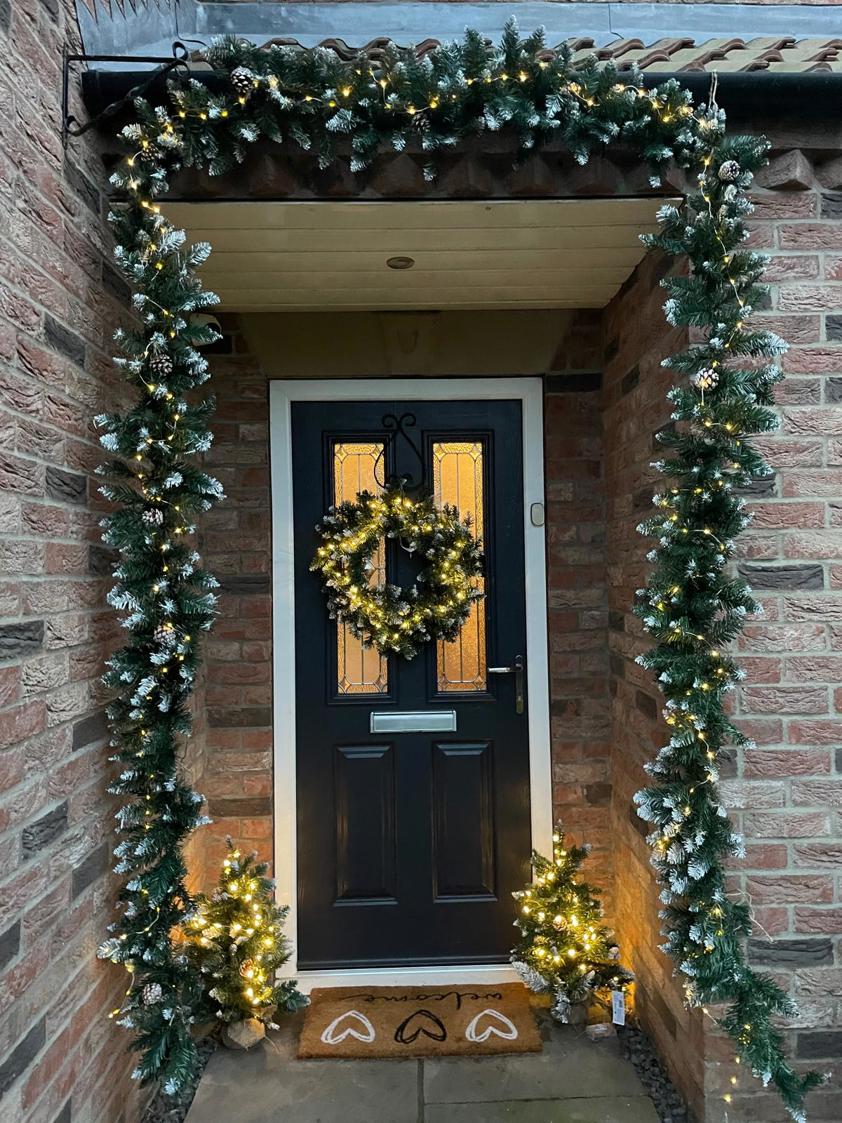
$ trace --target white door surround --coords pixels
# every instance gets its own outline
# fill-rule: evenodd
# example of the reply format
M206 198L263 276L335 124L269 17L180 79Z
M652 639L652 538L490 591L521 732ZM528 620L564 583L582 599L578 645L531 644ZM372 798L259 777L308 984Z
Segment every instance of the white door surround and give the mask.
M273 642L274 843L277 903L290 906L287 928L294 952L280 973L285 977L297 976L301 988L398 983L442 985L452 982L491 984L515 979L512 969L505 965L445 966L297 972L295 955L297 882L296 841L294 582L293 555L293 490L291 444L291 403L295 401L346 400L520 400L523 415L525 554L528 688L531 824L533 846L547 853L552 845L552 799L545 540L545 527L532 525L531 506L544 501L543 398L541 378L444 379L274 380L269 384L271 470Z

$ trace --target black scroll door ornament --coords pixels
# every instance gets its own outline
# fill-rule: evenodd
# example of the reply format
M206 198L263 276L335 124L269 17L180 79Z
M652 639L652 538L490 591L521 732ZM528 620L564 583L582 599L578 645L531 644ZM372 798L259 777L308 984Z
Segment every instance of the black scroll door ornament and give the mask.
M408 411L398 416L393 413L384 414L381 421L386 437L376 459L373 472L375 480L381 488L398 487L407 493L419 496L430 490L429 483L425 478L424 456L416 441L408 431L416 425L416 416ZM420 469L420 479L416 482L412 473L404 473L398 476L386 476L387 451L401 438L406 442L417 458ZM378 473L378 469L382 474L382 478Z

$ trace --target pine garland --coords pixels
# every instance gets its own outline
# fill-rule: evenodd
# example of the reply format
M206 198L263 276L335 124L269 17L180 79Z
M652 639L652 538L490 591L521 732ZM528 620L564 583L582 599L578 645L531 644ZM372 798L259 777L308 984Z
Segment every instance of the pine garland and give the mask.
M179 1088L196 1060L189 1029L197 983L194 971L169 932L193 910L184 883L183 841L201 821L200 798L180 777L176 758L190 722L185 708L198 662L197 632L210 626L214 611L212 585L190 545L192 517L222 497L219 485L192 461L208 447L211 401L191 394L208 376L197 346L214 336L193 315L216 301L194 274L210 247L192 245L163 217L158 200L181 165L197 165L217 175L244 161L253 142L264 139L308 149L323 168L349 149L351 171L364 170L384 147L421 146L432 179L436 155L470 137L505 128L515 135L522 154L549 140L563 141L580 164L613 140L631 144L652 169L652 185L671 162L698 175L697 187L682 208L664 207L651 244L690 263L690 275L666 279L668 321L695 329L700 340L665 362L678 374L672 397L676 430L666 437L665 489L643 531L656 537L653 574L636 607L656 646L640 660L659 677L672 736L651 767L652 785L638 796L640 814L653 824L654 863L664 886L666 948L687 980L688 1003L730 1003L719 1023L733 1036L740 1061L778 1089L794 1120L802 1120L805 1093L822 1078L796 1075L783 1052L774 1016L792 1012L791 1002L774 981L749 969L743 947L750 925L748 909L725 894L725 861L741 849L717 791L717 764L728 745L747 743L725 714L723 699L742 674L727 649L756 605L744 583L728 576L734 540L747 521L736 488L770 471L749 438L773 428L772 393L782 341L748 323L764 259L742 249L750 206L746 193L768 147L761 138L725 137L723 113L714 106L693 106L689 93L673 80L647 91L639 75L590 60L573 67L570 50L548 51L539 32L522 40L512 22L495 48L473 31L421 58L395 48L347 62L328 50L275 46L265 51L230 37L211 46L206 62L229 82L220 94L200 82L179 78L169 84L169 106L136 102L137 122L122 131L130 152L111 179L127 201L111 214L119 266L133 288L140 329L118 334L123 374L138 396L130 412L97 418L112 460L106 494L118 507L107 521L106 540L121 552L112 604L123 614L129 642L114 658L107 680L119 692L110 709L114 746L124 769L114 789L124 797L117 869L129 874L120 918L102 951L134 973L122 1016L143 1056L137 1074Z

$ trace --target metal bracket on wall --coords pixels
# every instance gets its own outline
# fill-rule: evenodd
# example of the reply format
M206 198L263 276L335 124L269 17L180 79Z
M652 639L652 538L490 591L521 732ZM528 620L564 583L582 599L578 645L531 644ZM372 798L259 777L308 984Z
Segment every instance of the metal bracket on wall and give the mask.
M188 70L188 49L182 41L175 40L172 45L173 57L90 54L63 51L62 88L62 145L66 149L70 138L80 136L116 114L125 106L144 93L153 82L180 68ZM84 64L97 62L158 64L156 69L150 72L144 80L131 88L124 96L108 105L87 122L80 123L70 111L70 82L71 68L76 64Z

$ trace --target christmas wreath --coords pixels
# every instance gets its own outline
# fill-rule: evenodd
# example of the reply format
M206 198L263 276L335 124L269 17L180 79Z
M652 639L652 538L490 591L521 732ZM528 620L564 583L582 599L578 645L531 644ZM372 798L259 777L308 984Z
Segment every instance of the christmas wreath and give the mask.
M483 552L468 519L461 519L457 508L446 505L439 508L429 496L415 500L398 487L387 487L380 495L362 491L355 500L332 507L316 529L323 539L309 568L320 573L331 616L346 621L355 636L384 654L394 650L409 659L416 655L423 643L432 639L453 640L470 612L471 603L484 595L476 582L483 572ZM394 584L371 585L377 551L383 540L396 539L402 548L421 559L421 567L413 586L407 590Z

